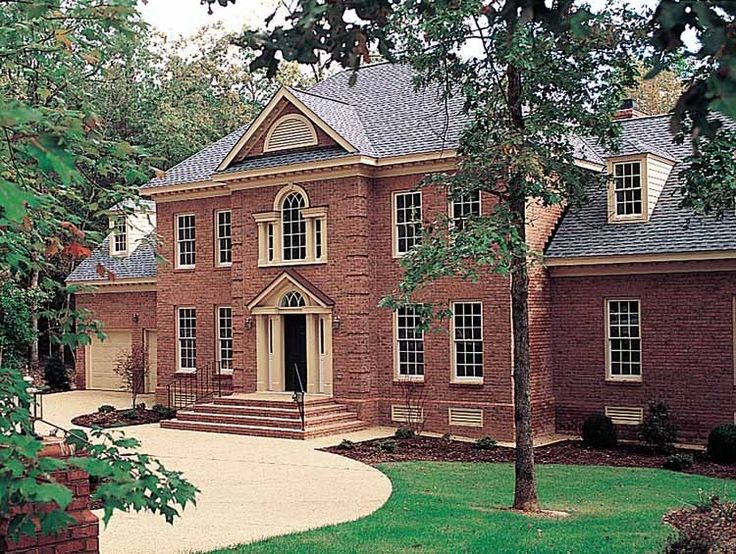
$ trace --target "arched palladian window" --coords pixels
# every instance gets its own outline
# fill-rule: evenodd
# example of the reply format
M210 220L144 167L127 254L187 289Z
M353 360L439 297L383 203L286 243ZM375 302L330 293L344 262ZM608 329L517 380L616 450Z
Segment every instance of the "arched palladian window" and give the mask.
M327 258L327 207L311 207L308 195L304 189L296 185L288 185L279 191L274 198L273 211L253 214L258 227L259 247L259 266L314 264L326 262Z
M282 296L280 303L280 307L285 308L296 308L303 307L306 305L303 295L296 291L289 291Z
M305 206L304 198L301 193L294 191L286 195L283 200L281 208L282 220L282 235L283 257L283 261L298 260L304 260L306 257L306 223L301 211Z

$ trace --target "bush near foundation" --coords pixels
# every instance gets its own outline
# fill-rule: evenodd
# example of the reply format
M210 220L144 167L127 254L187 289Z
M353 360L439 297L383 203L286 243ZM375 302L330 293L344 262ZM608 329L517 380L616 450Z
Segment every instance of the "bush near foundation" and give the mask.
M612 420L608 417L602 414L592 414L585 419L582 428L582 438L585 446L597 449L611 449L616 447L618 443L617 432Z
M709 435L707 447L707 453L713 460L721 463L732 464L736 463L736 425L732 424L724 424L714 428Z

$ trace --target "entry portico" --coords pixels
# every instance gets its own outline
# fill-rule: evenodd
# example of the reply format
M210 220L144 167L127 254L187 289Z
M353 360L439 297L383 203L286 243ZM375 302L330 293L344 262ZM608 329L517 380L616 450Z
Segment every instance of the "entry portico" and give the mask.
M332 319L334 303L331 299L296 271L290 269L283 272L258 294L247 306L255 321L256 337L257 391L267 391L282 392L304 390L308 393L318 393L332 396L333 389L332 352Z

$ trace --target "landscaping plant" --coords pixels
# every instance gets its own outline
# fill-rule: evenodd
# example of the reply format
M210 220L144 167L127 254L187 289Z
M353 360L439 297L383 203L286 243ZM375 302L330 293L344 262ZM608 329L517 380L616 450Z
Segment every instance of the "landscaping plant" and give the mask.
M120 377L123 389L131 395L131 404L133 413L138 408L137 401L138 394L144 392L145 384L150 372L150 367L148 363L148 355L147 350L139 346L134 346L128 351L123 350L119 353L115 361L113 368L114 372ZM142 408L145 409L145 403Z
M97 411L102 414L111 413L116 411L115 407L111 405L104 404L99 406Z
M474 444L474 448L478 450L488 450L493 449L497 447L497 441L488 436L484 436L476 440Z
M416 437L416 433L411 428L405 427L401 427L396 430L394 434L395 438L400 439L411 439Z
M617 431L611 419L603 414L592 414L585 419L582 429L582 436L583 444L588 447L602 449L609 449L614 448L618 445Z
M721 463L730 464L736 463L736 425L732 424L724 424L714 428L709 435L707 446L707 453L713 460Z
M648 404L647 412L641 426L640 433L641 440L646 444L662 454L670 454L674 452L677 435L677 429L669 414L669 409L666 403L662 401L650 401Z
M70 389L70 377L69 372L60 358L56 356L51 356L46 361L44 365L44 378L47 385L52 391L66 391Z
M692 468L694 463L694 458L692 454L684 453L675 453L668 456L663 465L664 468L674 471L684 471Z

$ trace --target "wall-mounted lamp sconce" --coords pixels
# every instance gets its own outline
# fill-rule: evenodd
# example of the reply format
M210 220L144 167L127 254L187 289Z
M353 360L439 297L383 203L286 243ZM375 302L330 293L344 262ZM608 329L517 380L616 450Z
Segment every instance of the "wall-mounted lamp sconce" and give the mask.
M133 313L132 318L133 322L138 323L139 319L139 314L137 313Z
M253 325L253 318L249 316L245 318L245 328L249 330L252 329Z
M333 317L332 326L334 330L339 330L341 326L341 319L339 316L335 316Z

